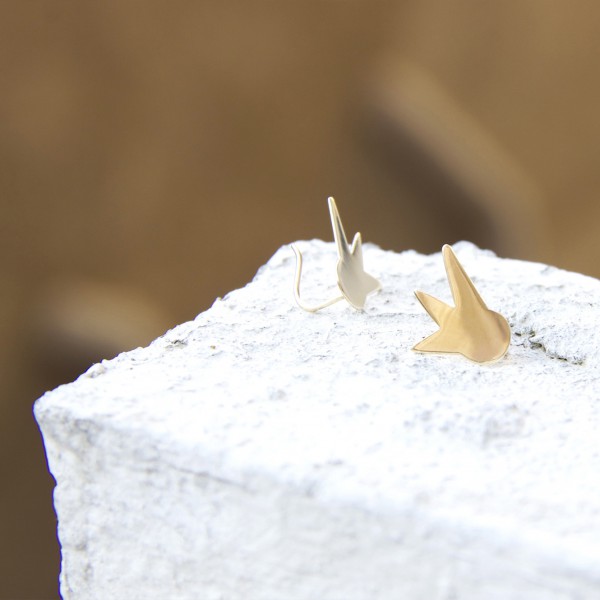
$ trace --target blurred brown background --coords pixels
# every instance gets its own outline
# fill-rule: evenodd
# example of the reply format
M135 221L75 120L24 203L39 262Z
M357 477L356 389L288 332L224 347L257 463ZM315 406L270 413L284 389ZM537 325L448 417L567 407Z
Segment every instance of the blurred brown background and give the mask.
M214 298L246 283L279 246L297 239L332 238L325 199L335 194L347 229L386 248L437 252L443 243L466 238L511 257L540 260L600 277L599 207L600 161L600 4L541 0L369 3L364 2L226 3L171 0L81 2L4 0L0 4L0 199L1 206L0 303L2 344L0 352L0 598L56 598L59 559L51 492L40 436L31 415L32 402L44 391L74 378L93 362L150 341L167 329L209 307Z

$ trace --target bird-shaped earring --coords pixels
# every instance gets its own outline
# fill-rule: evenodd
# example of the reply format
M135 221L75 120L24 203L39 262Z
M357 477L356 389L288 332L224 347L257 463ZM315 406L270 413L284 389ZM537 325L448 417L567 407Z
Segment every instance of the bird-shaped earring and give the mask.
M351 247L348 243L334 198L329 196L328 203L334 236L337 246L339 260L337 264L338 284L342 295L334 298L320 305L313 307L305 305L300 298L300 282L302 270L302 255L296 246L292 246L296 256L296 269L294 287L295 300L300 307L309 312L315 312L344 299L357 310L363 310L367 296L381 288L380 282L364 271L361 234L356 232Z
M413 350L420 352L445 353L458 353L473 361L480 363L494 362L502 358L507 351L511 336L510 326L505 318L497 312L489 310L449 245L444 245L442 250L445 267L455 305L452 307L437 299L421 291L414 292L418 299L428 313L440 327L439 331L428 337L416 345Z

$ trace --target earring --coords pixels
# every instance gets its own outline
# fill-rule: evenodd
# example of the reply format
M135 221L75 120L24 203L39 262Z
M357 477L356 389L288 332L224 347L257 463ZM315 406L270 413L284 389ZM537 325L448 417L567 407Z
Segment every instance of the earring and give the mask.
M338 284L342 295L334 298L320 305L313 307L305 306L300 297L300 282L302 270L302 255L296 246L292 246L296 256L296 269L294 287L295 300L300 308L309 312L315 312L339 301L345 299L357 310L363 310L368 294L381 289L380 282L364 271L363 262L361 234L356 232L351 247L348 243L337 208L334 198L329 196L328 203L334 236L337 246L339 260L337 264Z
M458 353L473 361L481 363L497 361L504 356L510 343L511 331L507 320L499 313L489 310L449 245L444 245L442 251L447 275L455 305L452 307L421 291L414 292L418 299L427 312L440 327L439 331L428 337L416 345L413 350L419 352L448 353Z

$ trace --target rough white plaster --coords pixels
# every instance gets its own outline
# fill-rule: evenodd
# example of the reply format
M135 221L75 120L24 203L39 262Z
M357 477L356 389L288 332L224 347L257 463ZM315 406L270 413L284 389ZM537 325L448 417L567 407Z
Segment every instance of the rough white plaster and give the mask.
M489 307L506 315L514 334L507 357L493 365L476 365L459 356L418 355L409 348L437 328L411 293L417 288L451 302L441 254L392 253L365 244L365 268L382 282L383 291L369 299L365 312L356 312L343 302L314 315L303 312L292 301L293 254L289 246L281 248L248 286L231 293L193 321L180 325L150 345L96 365L75 382L48 393L37 402L35 412L44 436L49 465L57 483L55 499L63 557L60 589L65 600L145 599L344 600L362 599L443 600L551 600L600 598L600 281L540 264L500 259L465 242L453 247ZM332 243L299 242L305 257L303 297L320 301L335 292L335 249Z

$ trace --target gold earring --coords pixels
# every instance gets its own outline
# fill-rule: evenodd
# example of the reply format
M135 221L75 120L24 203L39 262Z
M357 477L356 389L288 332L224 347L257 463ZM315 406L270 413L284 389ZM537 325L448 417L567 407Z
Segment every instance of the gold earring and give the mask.
M458 353L473 361L480 363L493 362L502 358L506 353L510 342L511 334L510 326L504 317L496 312L489 310L449 245L444 245L442 250L446 272L453 296L455 307L450 306L435 298L421 291L414 292L418 299L428 313L439 326L439 330L416 345L412 350L420 352L445 353Z
M292 246L296 256L296 269L294 285L294 291L295 299L300 308L309 312L315 312L339 301L345 299L357 310L363 310L367 296L381 288L379 281L364 271L363 262L361 234L356 232L351 247L348 243L334 198L329 196L328 203L334 237L337 247L339 260L337 264L338 284L342 295L334 298L318 306L310 307L304 304L300 297L300 282L302 270L302 255L296 246Z

